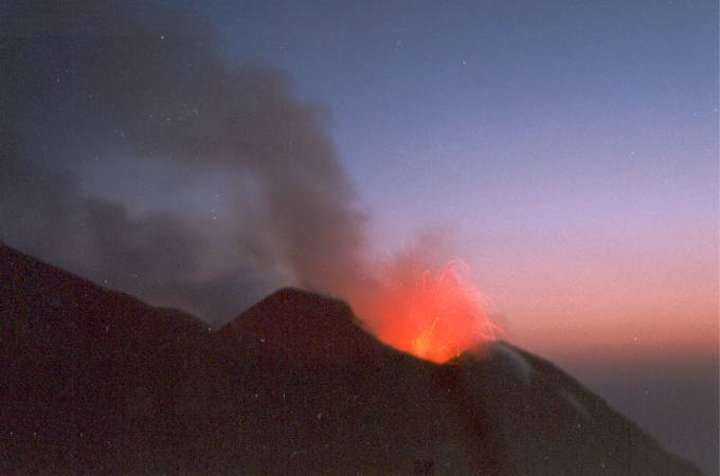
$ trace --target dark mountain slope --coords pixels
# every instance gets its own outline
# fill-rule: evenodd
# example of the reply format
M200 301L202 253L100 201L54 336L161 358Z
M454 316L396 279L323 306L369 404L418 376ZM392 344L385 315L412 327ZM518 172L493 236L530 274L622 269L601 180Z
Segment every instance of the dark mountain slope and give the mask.
M304 473L411 473L417 468L435 468L437 472L460 474L477 471L493 474L504 474L502 463L497 457L501 444L490 429L483 405L465 407L459 402L466 397L452 386L455 376L448 368L421 361L382 345L358 326L346 304L301 291L286 289L273 294L219 332L229 359L236 361L235 371L243 385L242 393L236 396L249 411L242 414L249 431L245 454L256 454L260 461L239 461L240 466L251 472L269 468L271 474ZM466 425L470 414L488 430L481 434Z
M0 301L2 308L0 379L9 383L0 389L3 453L11 456L2 461L2 472L62 473L103 472L136 473L306 473L384 472L403 473L433 469L463 473L474 470L502 474L493 432L487 430L485 438L469 438L463 413L449 403L455 396L446 386L446 369L417 360L381 345L357 326L345 304L296 290L281 290L254 307L221 332L212 334L194 320L145 305L129 296L109 291L3 246L0 250ZM484 420L481 409L472 409L477 419Z
M4 455L0 467L25 472L82 472L89 469L123 471L132 467L134 460L127 455L184 443L187 438L187 421L173 413L170 401L188 392L183 388L205 373L204 362L197 358L210 343L207 328L198 321L179 312L155 309L127 295L102 289L87 281L0 245L0 399L1 443Z
M265 359L274 362L306 366L319 365L345 364L354 361L373 362L380 354L391 351L361 329L361 325L353 319L352 312L344 302L322 297L308 292L287 288L279 290L247 310L243 315L220 330L218 334L226 342L235 358ZM269 316L289 316L276 318Z
M695 474L694 469L661 449L656 443L565 374L547 362L505 344L495 344L486 360L467 353L445 367L424 362L382 345L362 329L344 303L288 288L269 296L220 331L212 334L193 317L148 306L128 296L107 290L0 245L0 444L2 473L281 474L414 474Z
M487 405L487 413L492 416L492 423L504 441L506 469L513 474L525 474L554 475L558 474L615 475L673 475L700 474L696 468L665 451L658 442L646 434L571 377L547 361L501 341L492 345L489 360L482 362L470 356L461 356L457 363L464 384Z

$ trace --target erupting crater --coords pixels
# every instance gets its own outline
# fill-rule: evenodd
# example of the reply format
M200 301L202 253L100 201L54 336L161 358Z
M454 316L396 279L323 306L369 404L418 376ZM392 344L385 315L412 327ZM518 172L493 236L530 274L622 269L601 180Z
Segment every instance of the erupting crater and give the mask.
M445 363L468 349L482 349L495 339L497 329L487 315L482 297L476 289L462 278L462 273L467 267L462 260L454 259L437 272L427 269L416 273L405 269L389 273L377 292L360 306L359 313L369 325L371 331L383 342L397 349L436 363Z

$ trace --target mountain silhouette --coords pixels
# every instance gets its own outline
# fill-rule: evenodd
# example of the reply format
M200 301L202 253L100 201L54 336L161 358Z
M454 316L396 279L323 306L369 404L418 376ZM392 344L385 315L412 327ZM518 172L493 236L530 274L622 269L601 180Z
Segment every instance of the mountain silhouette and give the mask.
M470 351L445 365L431 364L385 346L366 332L343 302L296 289L278 290L214 333L194 317L181 312L149 306L128 295L106 289L0 244L0 444L2 473L267 474L700 474L694 467L664 450L658 443L569 376L548 362L503 342L494 343L483 356Z

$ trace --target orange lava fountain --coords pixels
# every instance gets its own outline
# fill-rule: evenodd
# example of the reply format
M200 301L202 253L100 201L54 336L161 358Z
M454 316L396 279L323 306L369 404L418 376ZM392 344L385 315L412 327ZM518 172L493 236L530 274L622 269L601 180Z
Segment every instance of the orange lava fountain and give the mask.
M483 349L488 342L495 340L495 327L487 317L481 296L477 290L462 280L460 270L467 268L461 260L453 260L436 274L426 270L413 276L405 271L384 283L382 290L373 296L366 311L372 315L370 326L380 340L398 349L429 361L444 363L469 349Z

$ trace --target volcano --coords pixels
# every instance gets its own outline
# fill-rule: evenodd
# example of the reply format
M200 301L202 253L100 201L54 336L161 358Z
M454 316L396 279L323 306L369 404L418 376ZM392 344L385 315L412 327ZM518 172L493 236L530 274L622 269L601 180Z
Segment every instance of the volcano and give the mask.
M504 342L492 343L484 354L468 352L442 366L424 361L386 346L367 333L345 303L296 289L282 289L264 299L223 328L213 332L197 319L182 312L149 306L130 296L111 291L0 244L0 444L2 473L265 474L700 474L695 467L664 450L661 445L553 364Z

